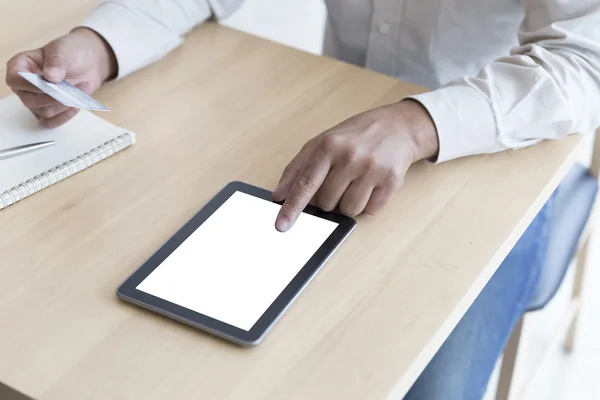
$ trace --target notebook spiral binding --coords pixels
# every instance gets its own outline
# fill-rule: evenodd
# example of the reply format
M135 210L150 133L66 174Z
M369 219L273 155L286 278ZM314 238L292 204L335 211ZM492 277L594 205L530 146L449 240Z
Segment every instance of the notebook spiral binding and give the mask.
M132 145L134 141L133 135L129 133L125 133L91 150L76 158L62 164L38 175L0 194L0 210L13 204L41 190L83 170Z

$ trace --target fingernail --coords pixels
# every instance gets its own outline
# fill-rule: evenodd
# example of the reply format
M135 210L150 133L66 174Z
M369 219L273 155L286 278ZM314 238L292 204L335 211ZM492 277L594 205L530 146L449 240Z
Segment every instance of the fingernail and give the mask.
M290 224L290 220L286 217L281 217L277 219L276 224L276 229L281 232L286 232L288 229L289 231Z
M44 70L44 74L50 78L55 79L57 79L60 74L60 70L56 67L49 67Z

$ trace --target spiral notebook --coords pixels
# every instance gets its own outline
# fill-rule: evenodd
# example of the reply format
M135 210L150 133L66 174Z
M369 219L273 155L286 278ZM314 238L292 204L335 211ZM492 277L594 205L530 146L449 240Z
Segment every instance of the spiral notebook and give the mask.
M81 110L77 116L62 126L51 130L43 127L26 107L22 104L17 96L13 95L0 100L0 150L27 144L54 140L55 145L41 150L0 161L0 210L89 167L126 148L135 143L135 134L119 127L115 126L90 112Z

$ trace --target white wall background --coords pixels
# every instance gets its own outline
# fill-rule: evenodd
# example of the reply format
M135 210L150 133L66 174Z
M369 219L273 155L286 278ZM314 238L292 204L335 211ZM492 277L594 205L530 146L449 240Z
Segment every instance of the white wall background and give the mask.
M228 26L306 51L317 54L321 54L326 12L323 0L246 0L241 9L222 23Z

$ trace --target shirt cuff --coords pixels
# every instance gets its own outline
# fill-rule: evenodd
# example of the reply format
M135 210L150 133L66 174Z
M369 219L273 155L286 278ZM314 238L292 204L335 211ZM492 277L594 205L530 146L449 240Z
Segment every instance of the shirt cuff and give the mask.
M114 2L101 3L79 26L93 30L105 39L114 52L118 66L118 72L117 79L122 78L137 70L147 66L157 61L182 43L183 38L156 25L149 26L147 21L143 20L130 11L125 4Z
M497 141L495 117L491 106L485 96L475 89L468 86L456 85L442 88L429 92L408 97L420 103L427 109L436 127L439 141L439 151L436 163L440 163L461 157L478 154L491 153L504 149Z

